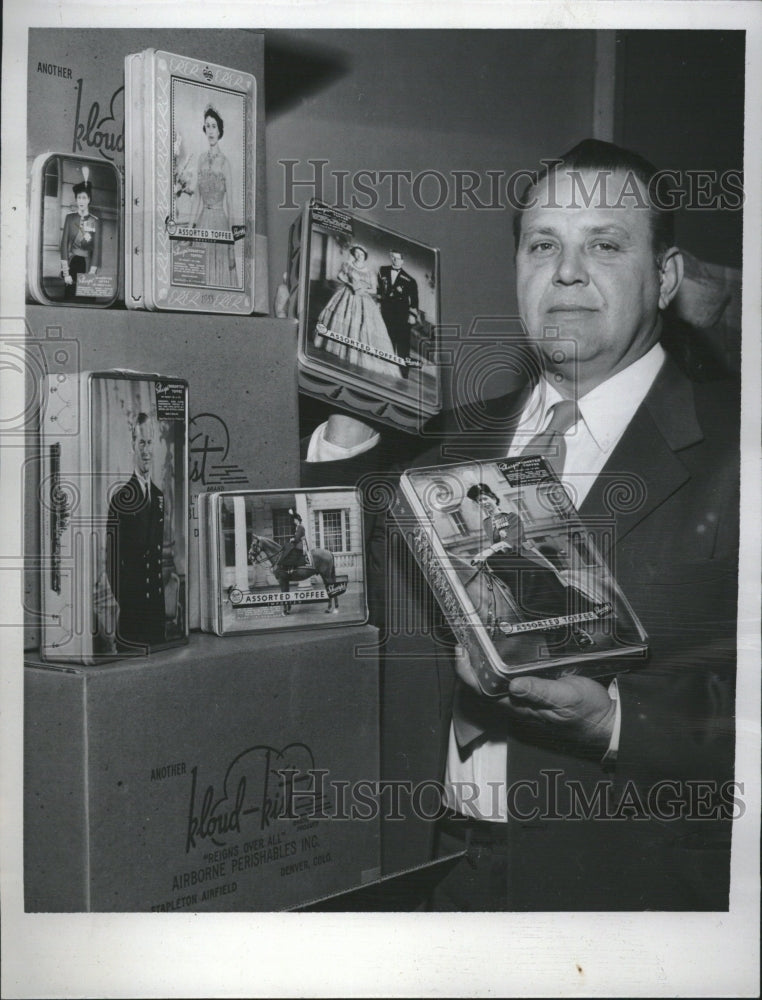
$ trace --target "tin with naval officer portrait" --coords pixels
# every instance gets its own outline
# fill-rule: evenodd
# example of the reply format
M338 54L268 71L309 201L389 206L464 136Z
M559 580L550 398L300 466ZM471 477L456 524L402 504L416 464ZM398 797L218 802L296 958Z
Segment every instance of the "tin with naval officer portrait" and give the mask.
M441 388L437 357L437 330L439 322L439 250L342 210L311 201L291 228L288 282L300 325L299 348L299 379L302 392L329 399L333 405L411 430L441 407Z
M46 375L43 388L41 508L42 524L43 657L92 664L120 656L142 656L159 648L188 642L187 566L188 558L188 418L187 383L180 378L117 371Z
M126 57L126 162L131 172L129 182L127 305L132 308L167 309L244 314L254 311L254 234L256 143L256 80L252 74L167 52L148 50Z
M367 615L362 508L359 491L347 488L307 490L214 492L199 495L201 628L220 635L248 632L364 623Z

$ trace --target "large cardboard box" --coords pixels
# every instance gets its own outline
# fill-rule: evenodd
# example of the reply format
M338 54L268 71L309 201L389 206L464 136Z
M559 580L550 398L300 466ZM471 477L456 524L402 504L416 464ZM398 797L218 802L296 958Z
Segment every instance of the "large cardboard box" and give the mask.
M194 635L189 646L135 661L92 667L57 667L30 660L25 669L25 902L27 911L271 911L296 907L373 881L380 875L379 815L362 802L379 775L378 664L368 653L378 634L368 625L318 634L218 638ZM280 771L290 769L316 774L310 782L297 775L290 786ZM324 814L356 818L313 819L321 794ZM296 818L280 818L284 806Z
M189 540L189 616L191 629L201 627L198 611L198 526L195 501L199 493L207 490L288 488L299 484L298 400L295 356L296 332L295 321L243 317L140 313L124 310L72 310L43 306L27 306L26 329L17 323L19 335L15 353L26 368L28 409L18 431L26 437L24 540L26 557L25 594L25 649L39 647L40 598L39 593L39 486L40 474L38 422L42 375L119 368L179 376L188 379L190 416L189 479L191 502Z
M197 59L228 66L254 75L257 82L255 212L256 246L256 290L254 312L269 313L268 290L265 180L264 37L261 32L246 30L32 28L29 32L28 72L28 129L27 152L29 167L37 155L48 151L99 157L114 164L124 176L125 56L150 48L160 49ZM197 137L183 137L190 150Z

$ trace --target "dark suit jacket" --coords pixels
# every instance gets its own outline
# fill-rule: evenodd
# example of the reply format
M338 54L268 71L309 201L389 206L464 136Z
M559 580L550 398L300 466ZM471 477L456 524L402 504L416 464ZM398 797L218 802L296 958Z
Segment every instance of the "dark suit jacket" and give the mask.
M528 818L509 823L509 896L511 908L518 910L722 909L727 907L732 789L720 787L733 779L735 644L739 493L738 389L723 383L693 384L668 360L580 509L589 526L599 534L614 574L650 636L650 660L619 678L622 720L618 759L613 770L575 755L543 733L523 731L497 714L508 742L508 786L516 792L515 810ZM408 593L386 608L385 716L394 722L384 734L395 750L386 754L387 777L418 782L442 777L454 682L447 648L437 631L421 624L436 617L408 557L388 542L377 525L374 546L387 551L388 594ZM454 413L440 423L437 442L415 464L427 465L504 455L513 428L506 422L504 442L467 432L468 414ZM610 804L603 817L568 819L586 812L579 795L593 803L608 788ZM491 403L491 414L521 414L520 400L505 398ZM414 637L400 616L419 623ZM408 828L405 835L412 851L417 835ZM642 803L647 818L632 819ZM679 816L687 808L700 818Z
M295 568L305 563L304 540L307 534L304 527L301 523L296 526L293 536L284 547L278 562L279 569L290 569Z
M399 271L396 281L392 282L391 277L392 268L389 264L379 268L377 291L383 308L385 303L397 306L397 311L402 313L406 320L409 309L418 307L418 289L416 280L403 269Z
M135 473L114 495L109 506L107 526L107 573L112 591L119 606L119 618L117 638L127 643L156 644L166 641L163 574L164 498L162 491L151 481L150 502L145 498Z
M403 269L399 271L396 280L392 283L391 266L382 266L379 270L377 287L382 317L396 352L404 357L410 355L411 329L409 322L409 310L418 308L418 290L416 280Z

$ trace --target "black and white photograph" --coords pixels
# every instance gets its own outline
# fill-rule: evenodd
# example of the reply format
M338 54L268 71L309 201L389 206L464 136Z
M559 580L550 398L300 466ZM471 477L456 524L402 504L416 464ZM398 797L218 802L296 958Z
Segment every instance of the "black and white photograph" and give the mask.
M485 695L492 696L508 692L508 679L524 673L610 675L616 672L616 657L629 656L630 670L647 651L646 636L618 588L565 491L542 458L528 457L492 463L473 463L416 470L403 475L394 512L456 636L476 659L478 684Z
M303 365L311 372L329 377L335 384L357 388L430 416L440 404L440 381L437 353L439 314L439 251L342 210L316 202L310 205L301 227L303 242L300 279L301 352Z
M222 635L237 633L364 623L368 615L365 588L364 542L361 498L354 489L316 491L223 493L207 494L209 502L201 508L201 544L207 554L209 612L214 630Z
M762 7L733 0L596 0L584 5L509 0L289 3L204 2L6 0L3 17L0 381L0 885L3 925L0 993L8 998L162 996L758 996L759 979L761 762L762 396Z
M257 81L253 74L173 52L151 49L125 56L125 100L128 110L126 117L125 160L131 167L128 236L130 247L126 299L128 307L247 314L253 312L256 280L254 263L257 150Z
M114 428L113 435L99 435L94 450L96 482L104 479L104 470L109 470L110 478L122 480L111 484L107 497L105 546L97 565L96 580L108 586L112 600L107 600L104 612L114 616L114 638L118 652L143 652L148 648L187 639L187 422L187 391L184 383L177 381L94 379L92 384L94 425ZM104 498L99 497L93 516L102 521Z
M97 159L61 154L42 155L33 163L31 180L28 278L31 294L41 303L87 306L109 306L116 300L118 287L118 267L121 251L121 190L119 174L113 166Z
M79 377L58 375L45 380L45 409L42 433L44 503L41 509L44 570L42 595L46 614L41 652L48 661L98 663L120 656L145 656L150 650L188 641L187 564L187 386L182 380L127 376L123 373L86 373Z
M186 234L186 238L172 245L172 282L181 285L243 289L243 245L240 241L245 232L246 177L245 104L244 95L173 78L171 95L173 212L171 220L176 226L198 230L198 235ZM199 263L199 249L203 260Z

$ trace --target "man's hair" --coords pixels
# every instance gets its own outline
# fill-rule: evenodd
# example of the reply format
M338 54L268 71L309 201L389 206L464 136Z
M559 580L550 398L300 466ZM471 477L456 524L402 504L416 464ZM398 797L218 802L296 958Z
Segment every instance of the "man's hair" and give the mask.
M643 185L648 195L653 250L657 257L674 245L674 212L657 206L651 196L651 184L657 172L656 167L642 156L612 143L589 138L583 140L556 160L544 165L534 178L528 182L518 200L518 205L513 217L514 248L518 249L521 233L523 211L528 207L531 193L551 171L564 170L591 170L632 173Z
M402 251L393 248L389 250L389 254L392 255L397 255L403 258L404 260L404 254Z
M132 441L135 442L137 437L140 426L146 423L150 423L150 416L143 411L139 412L135 421L132 427Z

